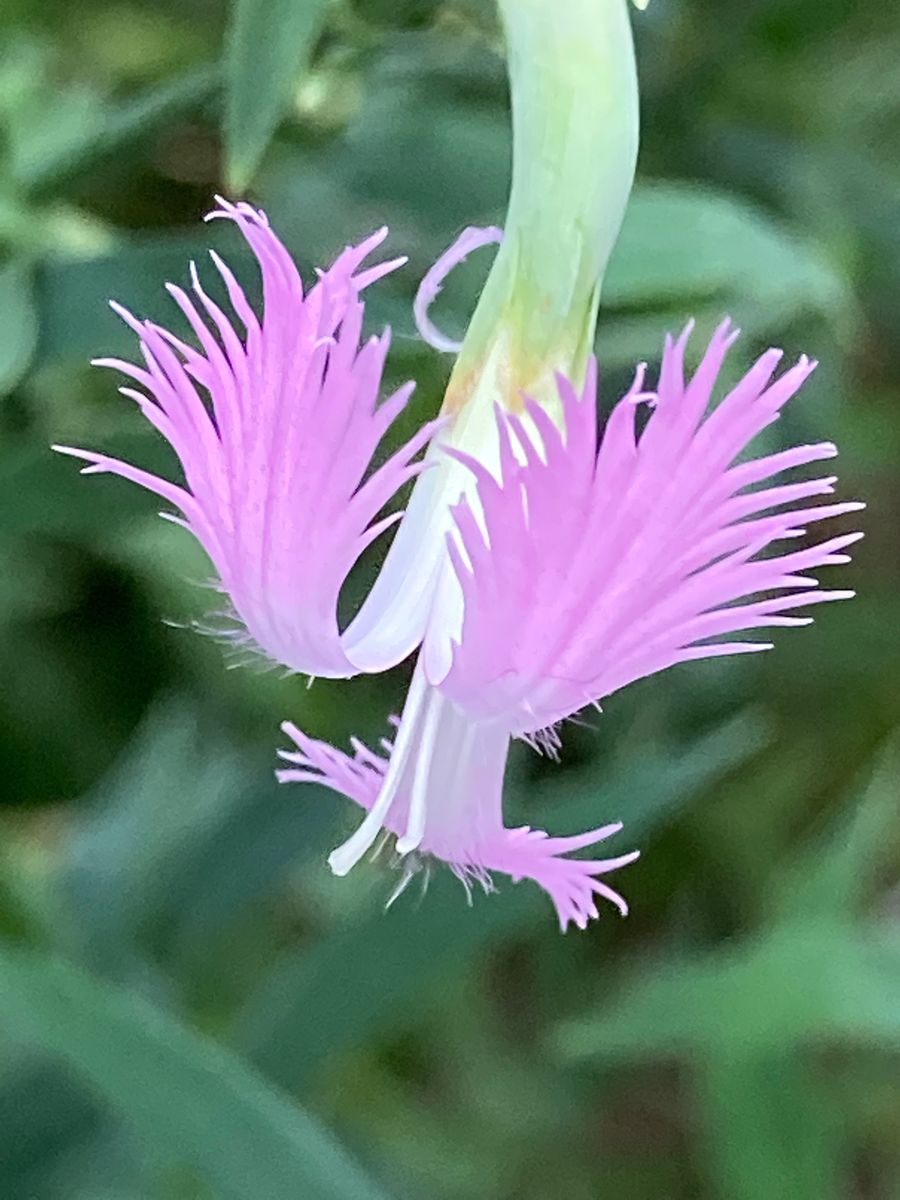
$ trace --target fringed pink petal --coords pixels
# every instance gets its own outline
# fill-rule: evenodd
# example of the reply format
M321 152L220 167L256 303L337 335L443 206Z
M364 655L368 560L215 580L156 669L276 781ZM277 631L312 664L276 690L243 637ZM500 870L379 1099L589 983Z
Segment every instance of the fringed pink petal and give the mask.
M504 234L498 227L467 227L452 245L438 259L422 279L414 300L414 317L419 334L428 344L442 352L457 353L462 344L449 339L436 328L428 316L428 310L436 298L446 277L458 265L474 250L493 243L501 243Z
M566 857L568 853L604 840L621 830L622 826L617 823L571 838L551 838L543 831L524 827L505 831L504 839L488 851L489 869L509 874L515 881L529 877L545 890L553 902L563 933L571 922L583 931L590 920L598 917L597 899L602 898L612 904L623 917L628 915L628 904L620 894L603 881L601 877L636 860L641 852L635 851L607 859L578 859Z
M248 641L270 659L311 675L346 676L357 672L346 653L336 616L338 595L349 571L367 544L390 524L375 517L400 487L422 468L415 459L438 426L427 424L382 466L366 477L378 444L409 399L411 384L378 403L389 334L361 342L363 312L359 291L406 260L398 259L363 269L364 259L384 241L387 231L380 230L358 246L348 247L306 292L296 266L261 211L222 199L208 219L225 218L235 223L259 262L265 304L258 318L231 271L216 254L212 256L234 312L233 319L206 293L192 264L190 292L171 285L169 291L192 330L196 346L114 304L115 310L139 337L143 363L138 366L116 360L98 360L130 376L142 390L125 389L181 460L184 488L102 454L66 448L89 463L88 471L118 474L163 496L179 508L212 560Z
M808 619L787 614L796 607L851 595L847 591L819 592L816 578L801 573L848 560L844 550L863 535L851 532L772 554L774 545L807 537L810 526L858 511L863 506L852 502L810 505L803 502L833 493L834 477L757 487L784 471L833 457L832 443L794 448L735 465L735 461L801 386L814 366L805 359L773 380L781 352L769 350L710 412L714 382L735 336L726 322L715 334L695 374L685 379L684 354L689 330L676 342L667 339L658 386L644 432L636 436L636 402L647 398L641 369L629 394L614 408L597 448L596 369L592 362L581 396L564 378L559 381L564 433L560 434L537 404L527 401L524 418L498 413L502 439L514 439L517 453L503 457L498 479L466 459L477 480L477 514L469 500L457 507L449 551L463 595L463 629L446 676L430 680L474 719L495 721L515 734L532 734L637 679L685 660L756 649L755 644L707 641L744 630L808 623ZM426 635L426 652L443 631L431 628Z
M355 801L367 814L359 831L331 856L332 867L341 875L378 842L384 832L394 835L401 876L398 894L416 871L436 860L444 862L470 893L473 883L493 892L492 872L510 875L515 882L528 877L542 887L553 901L562 930L572 923L583 929L598 913L597 898L609 900L623 916L628 912L626 901L601 878L638 858L638 851L606 859L580 859L567 856L607 839L622 828L617 822L573 837L549 837L545 832L528 828L505 829L502 822L502 784L509 740L503 731L470 723L442 697L422 683L417 693L415 682L395 743L386 743L387 756L379 755L354 738L352 757L321 741L309 738L290 722L281 726L297 748L279 752L288 765L276 773L281 782L317 782Z

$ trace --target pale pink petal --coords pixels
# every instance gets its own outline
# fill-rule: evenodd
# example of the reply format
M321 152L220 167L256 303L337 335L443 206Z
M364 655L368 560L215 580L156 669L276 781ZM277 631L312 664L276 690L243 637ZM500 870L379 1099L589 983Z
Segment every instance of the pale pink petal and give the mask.
M354 740L352 757L321 741L311 739L289 722L281 726L297 747L279 754L290 765L277 771L281 782L318 782L354 800L367 814L360 828L329 860L336 873L345 874L385 831L394 835L403 870L401 888L414 871L436 860L446 863L469 891L473 882L494 891L492 872L537 882L550 895L563 930L571 922L581 928L598 915L597 897L607 899L625 916L628 908L623 898L602 880L602 876L637 859L637 851L607 859L580 859L567 856L604 840L621 830L617 823L571 837L551 838L541 830L504 828L502 817L502 786L510 736L495 726L472 723L434 689L427 686L420 672L415 681L394 744L387 743L387 758Z
M444 352L458 353L462 344L449 339L436 328L428 316L428 311L441 289L442 284L450 272L474 250L489 244L502 242L503 231L496 227L467 227L452 245L437 260L422 279L414 300L414 316L417 328L422 338L433 347Z
M497 479L474 461L456 453L477 480L477 510L467 498L457 505L449 549L463 596L464 624L446 676L430 680L475 720L495 721L514 734L531 734L641 677L689 659L753 650L755 644L709 642L739 631L808 623L808 619L787 614L796 607L852 595L847 591L820 592L816 578L801 573L848 560L844 549L863 535L852 532L782 550L780 543L804 537L812 525L860 510L860 503L803 504L811 498L832 493L835 478L829 477L746 490L786 470L834 456L831 443L796 448L735 465L735 461L805 381L814 366L805 359L773 381L780 351L768 351L711 412L713 386L734 337L727 323L718 330L694 376L686 381L683 360L687 336L666 343L659 385L643 433L638 437L636 400L645 397L641 372L631 391L614 409L597 448L596 369L593 363L580 396L564 377L558 380L565 424L562 434L535 403L527 401L524 419L498 411L501 441L506 446ZM437 660L428 650L445 632L434 627L426 634L426 662Z
M229 268L213 254L235 316L230 318L206 293L192 265L192 292L170 285L168 289L194 333L196 348L151 321L139 320L118 305L114 308L139 337L143 363L137 366L117 360L99 360L131 377L142 391L124 389L176 451L185 477L183 488L97 452L65 449L90 463L86 471L119 474L173 502L210 557L242 628L235 633L273 660L311 675L344 676L356 673L337 623L337 598L350 569L365 547L393 521L375 519L400 486L422 469L416 458L438 426L427 424L377 470L366 476L379 442L407 403L412 384L378 402L389 334L361 341L363 310L359 291L405 260L400 259L363 269L363 260L383 242L387 231L382 229L357 247L348 247L306 292L299 271L260 210L222 200L210 217L234 221L257 258L263 283L263 312L258 318Z

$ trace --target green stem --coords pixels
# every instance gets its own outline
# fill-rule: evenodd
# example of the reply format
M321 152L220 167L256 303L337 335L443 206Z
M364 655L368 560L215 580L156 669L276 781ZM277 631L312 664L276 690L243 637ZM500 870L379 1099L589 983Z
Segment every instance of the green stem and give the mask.
M638 91L627 0L499 0L507 42L513 125L512 184L504 239L473 318L448 389L446 407L453 412L483 390L510 406L516 406L522 387L542 392L554 369L580 375L592 344L600 282L619 231L633 180L638 144Z

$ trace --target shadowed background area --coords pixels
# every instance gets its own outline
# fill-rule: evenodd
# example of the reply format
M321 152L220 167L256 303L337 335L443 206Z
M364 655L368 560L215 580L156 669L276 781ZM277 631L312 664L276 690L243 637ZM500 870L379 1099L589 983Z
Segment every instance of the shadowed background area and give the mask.
M282 718L336 742L378 739L401 702L408 673L313 685L241 662L189 627L216 605L204 560L185 533L158 519L155 498L113 478L85 480L48 443L100 446L152 467L168 465L164 447L90 357L135 352L107 298L181 328L163 281L187 282L189 261L219 247L252 291L255 273L233 230L199 223L220 189L261 202L307 272L383 222L411 265L371 290L369 319L394 328L390 382L419 381L398 438L437 410L450 363L414 335L410 301L422 273L465 224L502 223L509 173L508 101L501 47L490 0L114 0L1 0L0 74L0 1195L6 1200L599 1200L899 1200L900 1124L900 590L900 15L878 0L655 0L636 21L644 126L639 181L605 289L598 344L607 408L639 359L657 360L663 334L696 315L702 336L727 312L744 330L734 374L771 343L818 357L820 369L771 434L770 445L836 440L843 497L868 500L854 565L833 569L827 585L858 589L856 601L819 609L813 628L782 632L771 654L683 666L611 698L604 713L566 727L560 766L518 748L507 786L513 816L561 834L620 818L627 826L612 853L640 845L643 858L616 879L633 906L625 923L608 908L586 934L559 935L549 902L525 884L472 900L447 876L411 888L385 913L396 878L384 860L333 880L324 857L357 819L349 803L309 786L277 788L271 776ZM435 321L458 337L486 273L489 249L458 270L435 305ZM377 570L377 552L351 578L348 611Z

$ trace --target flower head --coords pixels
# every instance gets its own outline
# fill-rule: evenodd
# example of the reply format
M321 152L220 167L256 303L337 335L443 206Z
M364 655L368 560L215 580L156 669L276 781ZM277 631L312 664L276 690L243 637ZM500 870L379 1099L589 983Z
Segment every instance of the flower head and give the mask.
M355 742L352 758L284 725L294 744L279 778L320 782L349 796L365 810L361 825L329 858L335 872L345 874L387 829L408 864L422 857L444 861L465 882L491 886L492 872L531 879L547 890L563 927L596 917L598 897L628 911L603 876L637 857L635 851L607 859L571 857L620 830L616 822L567 838L503 824L502 789L510 738L553 743L545 730L634 680L688 660L765 650L771 644L734 636L766 627L808 624L800 610L853 593L821 589L811 570L847 561L845 549L861 535L847 531L816 540L819 522L849 515L862 505L815 501L834 492L834 476L772 483L777 476L835 456L835 446L824 442L748 459L747 449L807 379L815 365L803 359L776 378L779 351L766 352L717 404L713 389L736 335L726 322L717 330L693 375L684 370L689 329L664 347L659 382L648 393L642 368L598 435L596 363L590 359L583 386L557 375L560 423L525 395L518 414L498 406L489 414L496 453L480 457L458 445L453 418L427 424L378 469L370 471L372 455L409 394L409 386L378 402L388 335L361 344L361 289L398 264L360 266L384 232L341 255L309 291L262 213L223 203L215 214L233 220L258 257L263 279L263 314L258 319L229 269L215 257L241 331L206 294L193 271L194 300L178 288L169 288L193 328L199 350L153 323L122 315L140 336L144 366L105 361L134 378L143 390L123 389L178 453L186 482L178 485L91 450L66 450L88 461L87 471L117 473L163 496L205 548L250 639L278 663L312 674L352 675L400 635L423 645L397 735L378 754ZM388 525L377 514L398 487L422 470L416 454L428 445L428 458L465 481L429 496L442 533L426 541L430 566L416 581L417 624L412 625L386 565L360 612L342 633L336 621L337 593L361 550ZM397 541L424 533L409 514ZM470 237L457 251L497 237L493 232ZM641 406L650 412L638 433Z
M528 877L544 889L552 901L562 930L572 923L581 928L598 915L597 898L609 900L623 916L629 911L623 897L602 880L604 875L637 859L637 851L606 859L569 858L570 854L594 846L621 830L617 822L572 837L553 837L529 827L505 828L502 811L502 786L510 735L501 727L472 722L416 674L395 742L383 740L381 755L353 739L353 758L325 743L311 739L290 722L282 727L296 747L279 753L291 765L277 772L281 782L318 782L352 799L366 811L366 820L354 836L331 855L330 863L337 874L344 874L372 844L372 834L386 830L395 835L398 854L404 857L404 884L424 859L446 863L468 890L474 882L487 892L494 891L493 873L502 873L517 881Z
M494 872L535 882L550 896L562 928L597 917L599 898L628 911L605 877L637 858L636 850L605 859L583 855L621 829L616 821L565 838L503 824L503 778L512 737L555 750L558 723L637 679L686 661L769 649L747 635L759 629L809 623L803 609L853 593L821 589L813 570L844 562L856 531L818 537L819 522L846 517L861 505L814 501L833 493L834 477L774 479L835 455L828 442L747 458L754 440L805 382L814 365L805 358L776 378L780 354L769 350L718 403L713 392L736 335L726 323L716 332L692 375L684 368L689 329L663 349L659 382L648 392L642 366L600 434L597 423L597 366L590 354L601 281L628 200L637 149L637 91L627 0L500 0L508 42L515 132L512 191L505 229L467 230L425 277L414 311L425 340L457 355L440 419L426 424L380 466L371 465L379 443L408 400L411 384L380 400L388 334L362 341L363 290L404 260L363 267L385 230L344 251L309 289L262 212L222 200L213 215L234 222L258 260L264 289L258 316L231 271L213 255L230 301L231 317L209 297L192 267L192 292L169 288L192 329L195 344L118 309L140 339L143 365L103 359L139 385L121 389L174 448L185 478L177 484L95 451L59 448L88 462L86 473L116 473L164 497L208 553L245 639L291 670L332 677L386 669L421 648L396 735L375 752L354 739L350 757L286 723L281 780L317 782L346 795L364 810L359 827L328 861L343 876L388 831L405 866L401 888L419 861L441 860L465 883L491 890ZM448 270L471 250L490 242L501 244L464 341L458 348L431 325L427 310ZM415 478L412 497L374 584L346 629L337 620L338 593L361 552L397 519L380 513L401 485Z

